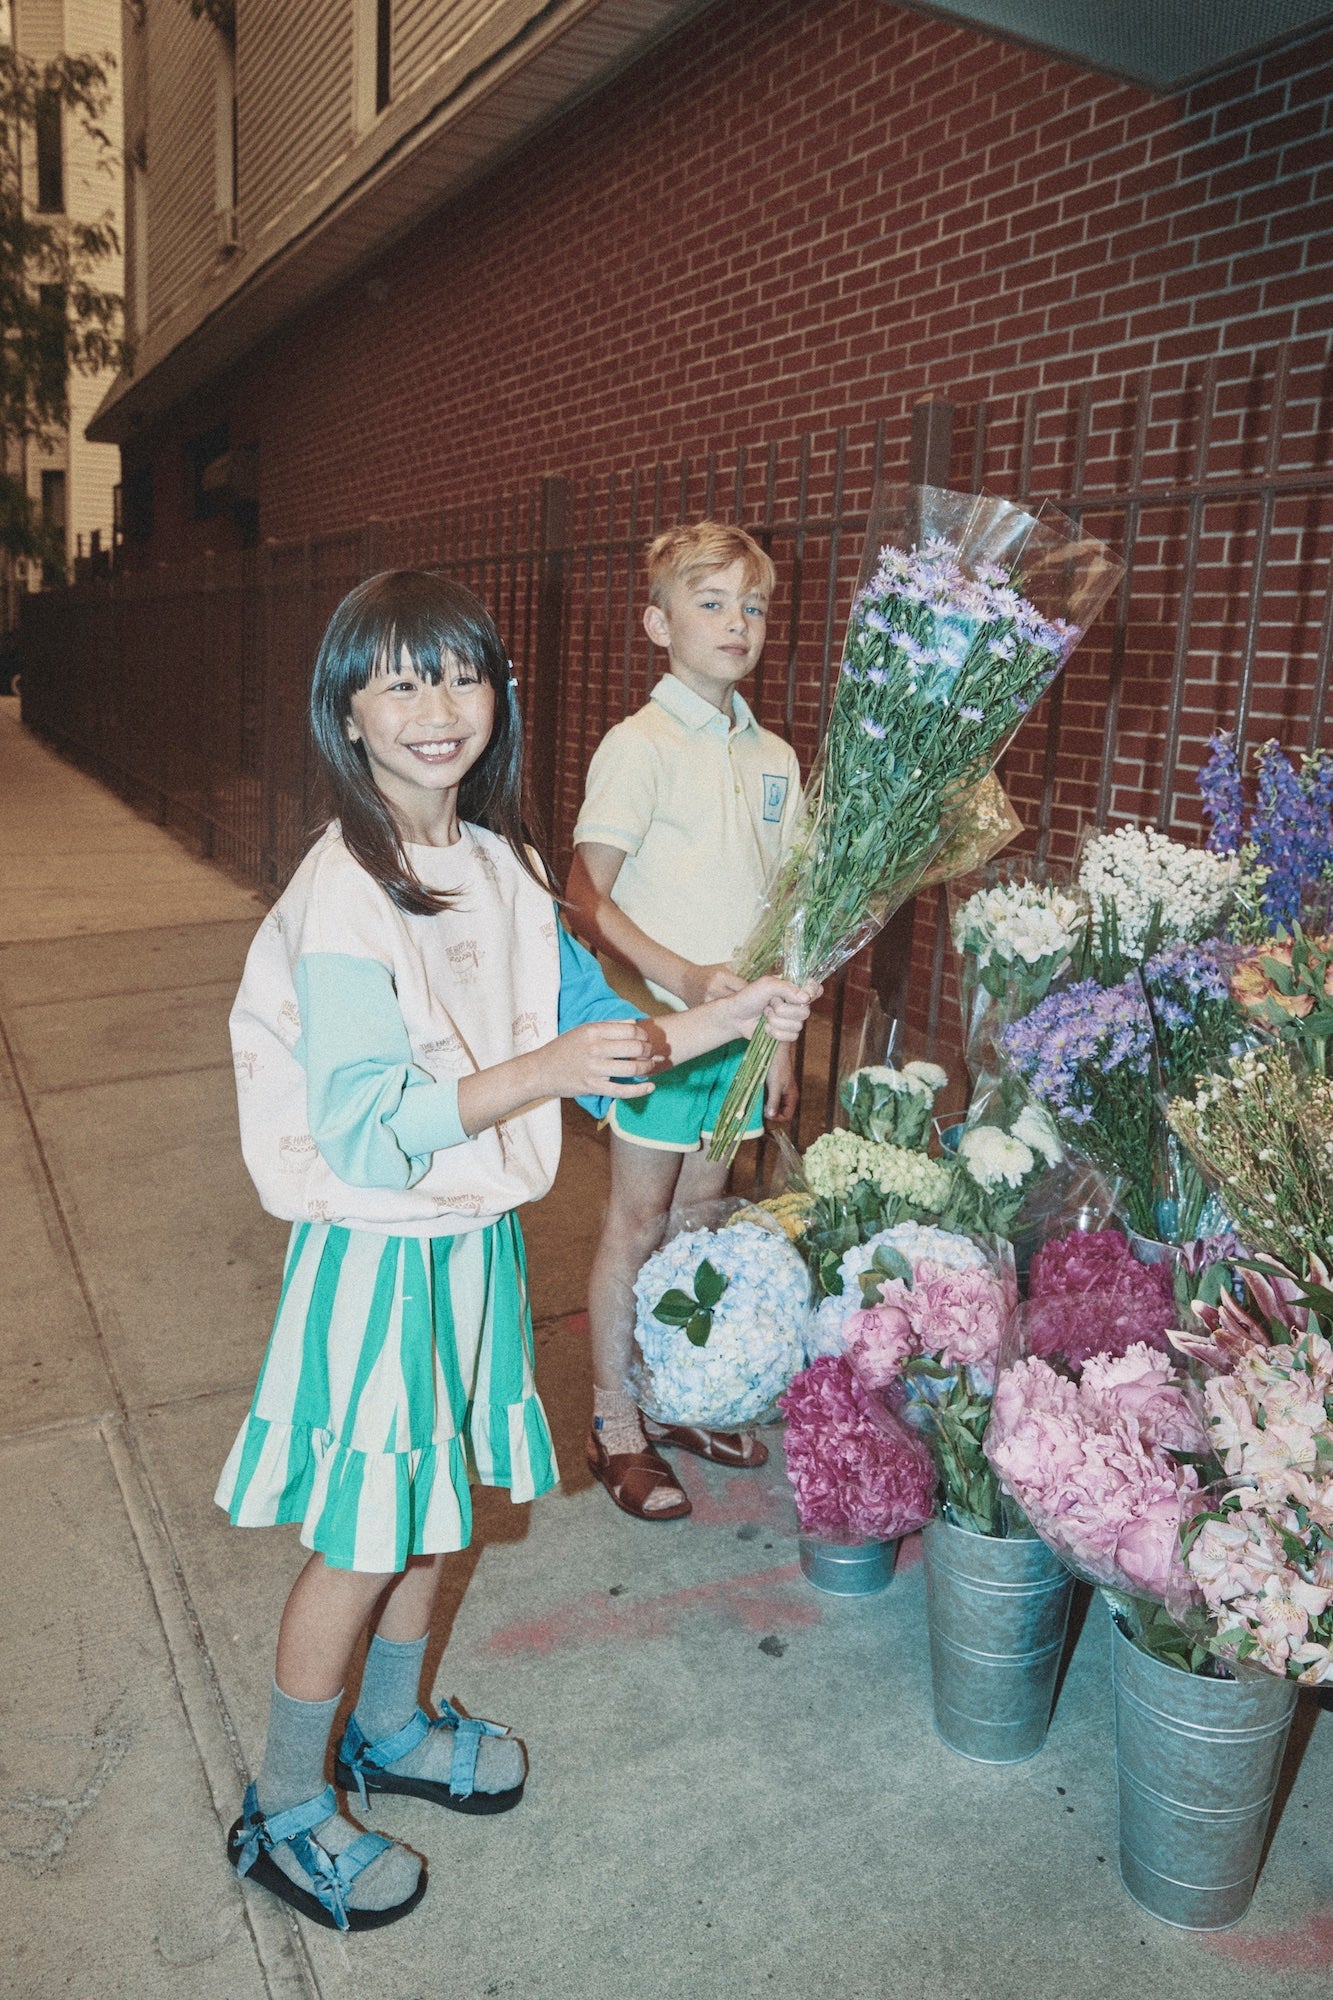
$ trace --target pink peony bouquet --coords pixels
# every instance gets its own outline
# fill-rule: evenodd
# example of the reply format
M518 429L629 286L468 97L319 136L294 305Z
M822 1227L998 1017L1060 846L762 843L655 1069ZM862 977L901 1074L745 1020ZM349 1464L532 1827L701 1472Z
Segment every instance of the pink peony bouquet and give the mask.
M881 1284L879 1303L848 1315L843 1328L847 1355L865 1385L880 1391L899 1379L912 1361L923 1356L947 1371L969 1370L975 1387L992 1389L1002 1334L1013 1303L1012 1276L986 1264L951 1270L924 1260L915 1267L910 1284L892 1277Z
M802 1532L844 1542L864 1538L894 1540L921 1527L934 1511L935 1468L926 1446L876 1399L844 1356L820 1357L796 1375L778 1402L787 1419L784 1443L788 1477L793 1487Z
M1076 1373L1091 1355L1124 1354L1130 1346L1141 1343L1165 1352L1168 1332L1178 1319L1169 1265L1139 1263L1123 1234L1113 1228L1074 1232L1046 1243L1032 1258L1025 1335L1026 1352L1062 1361Z
M1076 1381L1059 1373L1040 1355L1027 1355L1000 1374L984 1449L996 1473L1017 1499L1036 1531L1078 1575L1125 1596L1163 1601L1179 1580L1181 1511L1198 1487L1197 1472L1172 1454L1207 1452L1207 1441L1184 1384L1174 1377L1168 1358L1141 1341L1117 1356L1088 1356Z

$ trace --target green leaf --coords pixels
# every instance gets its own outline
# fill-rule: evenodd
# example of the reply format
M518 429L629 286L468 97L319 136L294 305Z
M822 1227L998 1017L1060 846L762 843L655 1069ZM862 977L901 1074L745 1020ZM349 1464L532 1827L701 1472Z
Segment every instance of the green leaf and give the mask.
M654 1316L665 1325L685 1326L697 1309L697 1301L681 1289L673 1288L665 1293L654 1309Z
M696 1312L685 1322L685 1332L688 1339L694 1346L699 1347L706 1345L712 1330L712 1316L710 1311L705 1310Z
M727 1288L728 1280L706 1257L698 1268L695 1281L695 1293L700 1306L710 1310L718 1304Z
M910 1264L900 1252L888 1245L882 1244L876 1246L872 1268L882 1275L897 1279L910 1289L912 1284L912 1269Z

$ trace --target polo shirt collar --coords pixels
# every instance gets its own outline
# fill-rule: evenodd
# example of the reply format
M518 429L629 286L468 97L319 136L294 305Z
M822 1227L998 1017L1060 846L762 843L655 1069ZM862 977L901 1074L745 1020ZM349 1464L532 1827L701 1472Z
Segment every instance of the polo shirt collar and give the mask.
M686 726L696 730L719 727L727 734L757 727L753 713L738 690L733 693L734 723L729 724L727 719L718 709L671 674L667 674L653 687L650 697Z

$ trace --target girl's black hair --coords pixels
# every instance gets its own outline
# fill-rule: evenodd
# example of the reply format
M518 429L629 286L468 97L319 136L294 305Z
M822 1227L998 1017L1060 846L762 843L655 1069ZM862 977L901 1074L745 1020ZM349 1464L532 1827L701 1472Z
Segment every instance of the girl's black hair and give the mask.
M400 663L404 646L417 674L434 684L441 678L446 654L477 671L495 690L494 722L486 750L459 785L458 816L504 838L524 871L554 894L555 882L534 842L523 812L523 744L521 718L501 635L481 601L461 583L421 570L384 571L353 588L334 610L317 655L310 697L311 728L346 847L400 908L413 914L434 915L453 906L451 896L423 885L407 857L399 827L371 775L364 746L347 738L352 699L384 665Z

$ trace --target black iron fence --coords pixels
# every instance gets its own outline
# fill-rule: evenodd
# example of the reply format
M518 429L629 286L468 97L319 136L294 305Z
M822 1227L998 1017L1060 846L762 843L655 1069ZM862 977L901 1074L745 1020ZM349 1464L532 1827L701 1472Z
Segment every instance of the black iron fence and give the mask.
M401 522L369 521L355 529L39 594L22 607L24 718L62 750L260 886L276 892L301 855L320 813L304 715L310 665L329 611L352 583L388 565L435 565L469 582L492 607L512 653L528 724L533 798L563 865L589 756L606 728L646 699L654 669L640 623L639 552L661 525L716 514L743 522L774 555L780 589L751 699L762 721L790 738L807 766L823 727L876 479L913 479L1052 501L1126 555L1124 587L1009 753L1002 776L1028 827L1022 843L1046 862L1068 859L1084 826L1130 817L1190 830L1200 823L1194 779L1215 727L1304 749L1325 741L1333 631L1333 482L1329 348L1319 343L973 402L936 397L876 422L578 478L547 478L532 489ZM929 1047L953 1040L946 910L942 891L900 916L830 999L825 1089L811 1100L811 1116L830 1110L844 1028L871 981Z

